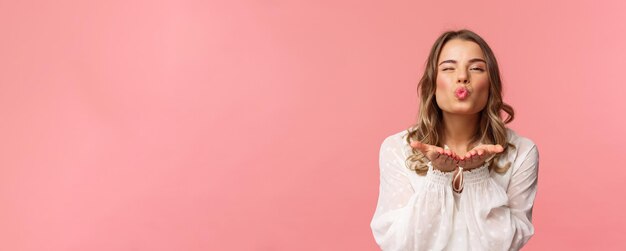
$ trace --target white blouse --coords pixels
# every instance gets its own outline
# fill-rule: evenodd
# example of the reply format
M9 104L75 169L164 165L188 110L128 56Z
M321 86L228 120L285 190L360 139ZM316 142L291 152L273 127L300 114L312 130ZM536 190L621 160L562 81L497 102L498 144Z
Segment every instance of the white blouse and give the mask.
M404 250L518 250L534 235L534 228L531 222L533 205L537 188L539 155L537 147L532 140L518 135L512 130L507 128L509 142L515 145L517 149L510 149L499 161L500 167L510 160L511 166L504 175L488 170L486 165L464 172L464 190L460 193L453 192L451 184L453 172L445 173L433 168L430 162L428 172L424 177L405 167L405 161L412 149L406 142L407 130L399 132L386 138L381 144L379 157L380 179L379 195L376 209L370 224L375 241L383 251Z

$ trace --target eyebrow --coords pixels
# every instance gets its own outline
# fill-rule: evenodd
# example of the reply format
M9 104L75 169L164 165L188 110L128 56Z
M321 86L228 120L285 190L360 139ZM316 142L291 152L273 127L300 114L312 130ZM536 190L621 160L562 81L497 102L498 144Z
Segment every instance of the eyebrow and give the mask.
M485 60L484 60L480 58L473 58L468 61L469 63L478 62L482 62L486 64ZM452 63L456 64L457 62L458 61L454 60L448 59L450 60L445 60L438 64L440 65L444 63Z

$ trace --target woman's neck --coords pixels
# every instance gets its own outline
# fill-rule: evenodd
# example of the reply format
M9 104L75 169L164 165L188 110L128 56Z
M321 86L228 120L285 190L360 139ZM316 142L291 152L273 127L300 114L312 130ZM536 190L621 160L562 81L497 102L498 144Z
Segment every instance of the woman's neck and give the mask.
M464 152L477 132L480 115L480 113L465 115L467 114L458 114L448 113L444 111L442 120L443 124L443 143L447 145L457 153Z

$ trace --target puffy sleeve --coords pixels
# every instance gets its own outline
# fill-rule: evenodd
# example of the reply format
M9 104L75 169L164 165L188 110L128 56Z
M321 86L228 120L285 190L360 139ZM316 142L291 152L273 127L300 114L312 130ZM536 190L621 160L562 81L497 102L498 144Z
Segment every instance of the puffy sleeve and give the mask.
M534 235L534 228L531 222L533 205L537 188L539 155L537 148L534 143L523 159L519 167L512 170L510 182L506 190L495 182L491 177L486 165L464 172L464 189L461 196L459 208L466 218L469 234L470 246L472 250L518 250Z
M453 230L453 223L454 195L451 187L452 173L444 173L432 168L432 163L429 163L429 171L414 191L408 175L413 175L412 171L405 167L405 157L400 146L400 140L388 138L382 143L380 150L379 164L380 178L379 195L376 209L370 224L376 242L383 251L404 250L442 250L446 245Z

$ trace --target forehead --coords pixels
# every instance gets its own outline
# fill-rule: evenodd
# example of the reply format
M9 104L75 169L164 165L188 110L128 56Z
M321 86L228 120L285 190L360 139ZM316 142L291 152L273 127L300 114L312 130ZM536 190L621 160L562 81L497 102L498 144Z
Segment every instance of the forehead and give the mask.
M451 59L459 61L466 61L473 58L480 58L484 59L482 50L478 44L472 41L468 41L459 39L452 39L445 44L442 49L439 58L438 62Z

